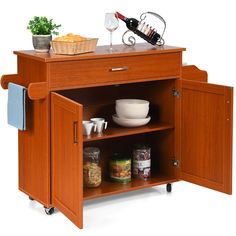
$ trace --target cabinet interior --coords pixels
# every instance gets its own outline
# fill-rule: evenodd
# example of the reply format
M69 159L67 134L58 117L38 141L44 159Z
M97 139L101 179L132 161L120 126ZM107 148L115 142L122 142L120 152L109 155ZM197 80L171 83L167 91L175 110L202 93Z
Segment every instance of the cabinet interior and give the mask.
M172 129L163 131L129 136L112 139L102 140L84 143L84 147L90 146L94 146L99 148L101 152L100 155L100 163L102 170L102 183L99 187L95 188L84 188L84 199L87 200L104 196L135 190L157 185L166 183L176 181L176 174L174 166L173 168L174 150L174 133ZM142 180L132 177L132 181L128 184L116 183L112 182L109 177L109 162L110 158L114 152L120 152L124 153L128 155L132 158L132 151L135 144L143 144L147 145L151 147L151 177L147 180Z
M93 117L104 117L108 122L108 129L104 132L104 136L97 138L95 136L90 139L84 137L83 144L84 147L93 146L97 147L101 150L100 161L102 172L102 176L103 180L101 186L96 188L84 188L84 198L85 200L108 195L152 186L169 182L175 179L175 168L173 168L174 150L174 99L172 92L174 86L175 80L166 80L162 81L158 81L141 83L137 83L90 88L84 88L72 90L59 91L60 94L77 102L83 105L83 119L88 120ZM109 178L109 160L113 152L121 152L130 155L132 160L132 150L135 144L145 144L151 147L151 178L147 181L132 178L131 183L123 184L111 182ZM111 117L115 112L115 99L132 98L144 99L150 101L150 109L149 114L151 117L151 123L143 127L131 128L120 127L113 122Z
M59 91L60 94L73 100L83 105L83 119L88 120L93 117L103 117L110 122L110 125L113 125L112 116L115 112L115 100L124 98L143 99L150 101L150 109L149 114L152 119L152 123L162 122L174 125L174 98L172 94L172 90L174 87L175 80L164 80L162 81L146 82L107 86L87 88L68 90Z

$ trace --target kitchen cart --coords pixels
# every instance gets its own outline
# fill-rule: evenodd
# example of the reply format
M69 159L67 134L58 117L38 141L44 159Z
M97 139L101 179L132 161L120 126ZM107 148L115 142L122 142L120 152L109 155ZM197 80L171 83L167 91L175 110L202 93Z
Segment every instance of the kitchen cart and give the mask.
M19 131L19 189L44 206L47 214L52 214L55 207L81 229L83 225L83 201L159 185L167 183L167 191L171 191L171 183L176 181L183 180L226 193L232 194L232 116L233 88L211 84L207 83L207 72L200 70L195 66L182 66L182 53L184 48L168 46L154 47L147 44L138 44L134 48L116 44L114 53L107 52L107 46L99 46L94 53L83 54L74 56L64 56L51 53L40 54L33 51L18 51L14 52L17 56L17 74L7 75L2 76L1 82L2 88L7 89L9 82L22 85L27 88L27 131ZM129 184L112 183L108 177L109 173L108 166L109 158L115 150L128 150L135 143L150 143L152 150L152 177L147 181L133 178ZM136 98L148 100L151 105L150 110L151 122L145 126L134 128L119 127L112 122L111 116L115 113L114 104L117 98ZM83 148L89 146L97 146L101 151L101 162L103 177L101 186L94 188L83 188ZM102 136L93 135L88 138L82 135L82 120L89 119L93 117L105 117L109 123L108 128Z

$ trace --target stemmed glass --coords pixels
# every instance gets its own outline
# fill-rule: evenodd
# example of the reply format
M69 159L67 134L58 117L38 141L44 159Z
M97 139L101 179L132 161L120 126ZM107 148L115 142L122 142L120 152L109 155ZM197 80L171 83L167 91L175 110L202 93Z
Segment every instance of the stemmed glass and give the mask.
M115 13L106 13L105 17L105 21L104 25L106 29L110 32L110 46L109 50L112 51L113 51L112 44L112 32L116 30L118 28L119 24L118 18L117 18Z

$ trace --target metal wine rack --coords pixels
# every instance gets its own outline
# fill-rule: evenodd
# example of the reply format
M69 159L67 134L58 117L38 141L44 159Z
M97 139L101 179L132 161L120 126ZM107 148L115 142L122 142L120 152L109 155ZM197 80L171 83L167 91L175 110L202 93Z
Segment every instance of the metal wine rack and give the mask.
M160 37L157 41L156 45L161 46L165 44L165 42L163 36L165 32L166 26L166 22L163 18L163 17L158 14L154 12L145 12L140 15L140 20L139 24L142 24L146 18L148 14L151 15L152 15L160 20L163 24L164 25L162 33L161 32ZM131 31L132 30L126 30L122 36L122 41L124 45L129 46L134 46L136 43L136 38L134 36L135 32ZM151 43L148 40L143 38L145 40L149 43ZM131 33L133 34L129 36L127 35ZM127 38L127 42L126 40Z

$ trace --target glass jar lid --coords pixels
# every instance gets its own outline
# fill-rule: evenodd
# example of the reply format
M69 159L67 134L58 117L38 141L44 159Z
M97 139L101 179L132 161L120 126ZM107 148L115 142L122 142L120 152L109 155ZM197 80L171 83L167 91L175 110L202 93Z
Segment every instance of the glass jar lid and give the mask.
M100 156L100 152L99 148L95 147L86 147L85 149L84 147L83 155L84 161L87 162L99 163Z
M145 151L150 150L150 147L144 144L138 144L134 146L134 150L137 151Z
M89 156L90 155L99 155L100 153L100 152L99 148L95 147L87 147L85 148L84 148L83 152L84 154Z

